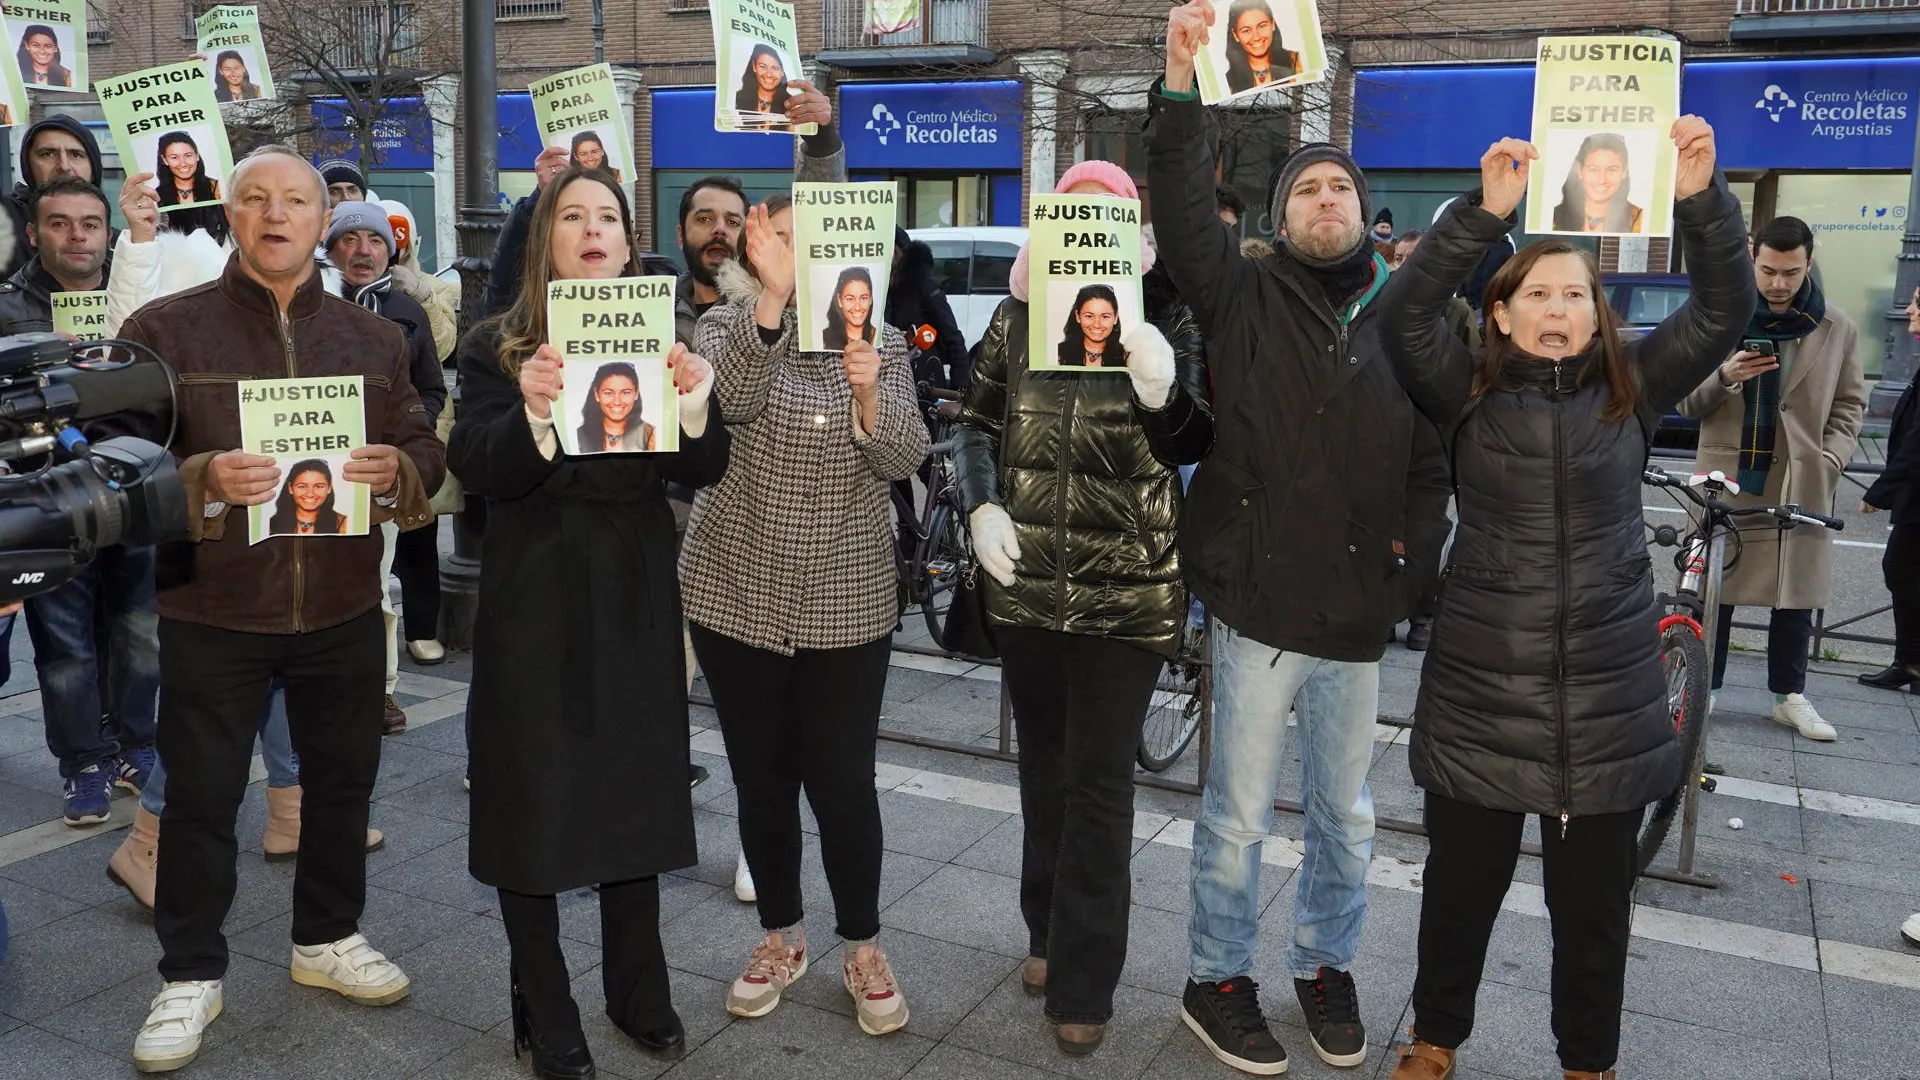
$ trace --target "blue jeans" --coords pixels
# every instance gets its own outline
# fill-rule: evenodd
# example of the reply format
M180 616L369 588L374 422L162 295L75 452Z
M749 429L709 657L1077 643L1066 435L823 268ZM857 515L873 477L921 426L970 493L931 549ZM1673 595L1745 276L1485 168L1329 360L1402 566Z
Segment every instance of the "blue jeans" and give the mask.
M268 776L267 785L275 789L299 784L299 764L292 747L285 703L284 683L277 679L272 682L268 708L262 718L259 735L262 757ZM166 775L164 761L156 758L156 765L141 796L140 805L156 817L164 810Z
M1275 650L1243 636L1216 620L1213 624L1215 703L1209 775L1193 837L1190 969L1195 981L1215 982L1251 973L1259 924L1259 881L1261 848L1271 829L1290 704L1296 707L1301 748L1303 801L1305 805L1304 860L1297 872L1293 941L1285 955L1285 967L1294 978L1313 978L1321 966L1347 970L1355 958L1367 904L1365 888L1375 828L1372 798L1365 778L1372 758L1379 685L1378 663L1343 663Z
M124 752L153 746L159 684L159 661L153 548L114 546L103 549L64 586L26 601L25 617L34 648L48 748L58 760L62 777L71 778L87 767L111 759ZM96 646L96 598L104 608L107 657L103 673Z

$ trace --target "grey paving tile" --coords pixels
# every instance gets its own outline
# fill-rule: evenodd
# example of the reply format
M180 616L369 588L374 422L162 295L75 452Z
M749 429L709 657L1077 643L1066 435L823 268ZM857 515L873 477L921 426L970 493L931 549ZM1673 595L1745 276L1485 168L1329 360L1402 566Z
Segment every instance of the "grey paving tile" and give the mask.
M819 837L803 836L801 887L809 923L823 932L832 929L833 923L828 916L837 909L824 871ZM883 852L878 908L883 911L899 901L939 869L943 863L888 850ZM731 877L726 893L731 897Z
M699 864L675 872L679 875L730 889L734 878L736 862L740 849L737 819L709 808L696 808L693 815Z
M1642 878L1636 887L1635 902L1653 907L1804 935L1813 934L1812 908L1806 883L1813 862L1809 856L1789 851L1734 843L1719 838L1724 829L1701 840L1696 857L1696 868L1716 876L1721 885L1712 889ZM1799 879L1798 884L1784 880L1783 873ZM1818 844L1810 839L1809 850L1819 850ZM1665 857L1671 861L1672 847Z
M1849 733L1874 733L1917 738L1914 716L1905 700L1888 701L1884 700L1860 701L1841 698L1813 698L1809 696L1823 715L1844 736ZM1813 740L1801 739L1800 744L1803 749ZM1823 747L1830 747L1835 744L1814 744Z
M46 748L44 723L37 708L29 715L4 714L13 698L0 698L0 758L11 757L17 754L36 752L42 756L39 767L47 769L53 768L52 760Z
M470 822L470 796L460 784L465 773L464 767L445 771L399 790L383 794L376 794L374 824L380 828L380 809L391 809L450 822L464 827Z
M1702 793L1697 835L1709 834L1728 843L1779 849L1796 852L1805 850L1800 807L1736 798L1716 793ZM1669 861L1677 857L1680 822L1675 821L1664 855ZM1728 822L1737 817L1743 825L1739 830L1733 829Z
M383 747L400 746L429 750L464 758L467 750L464 712L426 724L411 726L405 732L383 739Z
M1920 766L1920 734L1889 732L1845 724L1837 728L1837 739L1829 744L1803 739L1795 748L1798 756L1832 757L1896 765ZM1907 801L1920 797L1920 792L1914 792Z
M616 1028L606 1014L601 968L575 976L571 989L582 1019L582 1027L599 1071L625 1080L649 1080L673 1068L674 1062L657 1059ZM675 1010L685 1027L688 1053L698 1049L734 1021L724 1008L726 986L687 972L672 971L669 978Z
M1823 977L1827 1033L1833 1080L1873 1077L1891 1080L1915 1080L1920 1077L1920 1025L1915 1025L1915 994L1914 990L1876 985L1827 974Z
M1867 686L1857 683L1856 674L1871 668L1857 667L1845 674L1830 673L1816 669L1809 672L1806 694L1814 701L1834 699L1867 705L1892 706L1905 703L1911 695Z
M1795 783L1794 768L1794 753L1789 749L1758 746L1749 743L1726 740L1719 737L1717 728L1711 728L1707 746L1707 759L1722 768L1726 775L1751 780L1791 786Z
M1162 994L1179 995L1183 990L1189 966L1188 914L1135 905L1130 911L1126 959L1121 976L1121 982L1142 989Z
M591 889L581 889L563 895L559 901L561 936L598 947L602 942L601 919L597 893ZM661 910L660 921L665 925L722 892L719 888L693 879L663 874L660 878Z
M892 703L884 707L880 722L881 731L978 746L984 749L998 749L997 733L998 718L997 707L989 708L976 703L957 707L951 702L933 702L931 696L917 701ZM961 695L964 701L965 686L958 689L950 687L934 695ZM1009 750L1015 749L1016 742L1010 735ZM968 680L955 681L990 686Z
M1045 1080L1053 1074L974 1051L960 1048L948 1043L943 1043L937 1046L906 1075L907 1080Z
M302 987L297 1006L255 1028L244 1037L203 1052L191 1067L193 1077L217 1080L264 1080L287 1077L363 1080L368 1077L407 1076L418 1073L462 1047L483 1037L479 1033L403 1002L383 1008L361 1007L327 991Z
M417 813L388 802L374 802L370 809L370 825L383 833L384 843L381 849L367 854L368 874L377 874L417 857L450 845L465 850L467 829L464 823L441 816ZM454 784L454 791L463 807L467 796Z
M473 879L468 871L467 844L458 842L445 845L376 873L369 873L368 884L472 913L484 913L495 909L497 895L494 889Z
M1904 802L1920 801L1920 765L1892 764L1876 761L1862 761L1799 752L1796 770L1802 787Z
M383 744L380 771L373 795L376 800L385 798L422 782L453 773L456 789L459 776L465 773L466 761L464 754L449 754L413 746Z
M949 861L957 865L980 870L1017 880L1021 873L1024 838L1024 823L1020 817L1009 817L1004 822Z
M1184 914L1192 911L1192 852L1188 849L1150 843L1141 848L1131 861L1133 904ZM1272 867L1263 867L1259 892L1260 910L1265 910L1287 880L1287 874Z
M1885 890L1920 895L1920 866L1900 867L1887 864L1844 858L1825 852L1816 851L1806 865L1806 879L1875 890Z
M0 1075L38 1080L98 1080L103 1076L124 1073L128 1068L126 1063L56 1035L31 1026L20 1026L0 1037Z
M1009 819L1009 814L898 792L886 792L879 796L887 850L944 863L954 858Z
M23 861L0 868L0 876L90 906L100 904L126 895L125 891L106 877L105 871L108 860L124 838L121 830L103 830L99 834Z
M883 925L960 945L987 949L1010 957L1025 958L1029 942L1024 920L1018 908L1018 882L982 871L947 864L882 914Z
M1647 1016L1660 1017L1691 1027L1803 1046L1823 1044L1826 1035L1818 1024L1809 1024L1809 1004L1821 994L1820 973L1645 940L1635 940L1630 944L1626 983L1625 1008Z
M1849 817L1816 811L1803 811L1803 831L1808 852L1864 863L1878 863L1902 872L1920 872L1920 846L1913 842L1915 826L1878 820Z
M1145 1075L1173 1032L1179 999L1168 995L1156 994L1123 984L1116 992L1114 1021L1108 1025L1106 1042L1094 1055L1071 1059L1054 1046L1055 1026L1044 1018L1041 1003L1025 995L1017 973L1012 973L944 1040L950 1045L1063 1075L1104 1080Z
M51 791L0 780L0 835L26 828L61 817L62 812L57 777ZM4 761L0 759L0 768L4 768Z
M1625 1077L1684 1077L1690 1080L1746 1080L1757 1075L1784 1080L1836 1080L1855 1077L1893 1080L1895 1073L1846 1073L1829 1068L1828 1049L1820 1038L1791 1043L1679 1023L1630 1011L1623 1016L1618 1072ZM1809 1008L1803 1008L1794 1027L1812 1032L1819 1031L1818 1019Z
M894 666L889 668L886 681L884 701L889 706L918 700L947 687L956 680L956 676Z
M1019 963L1001 955L903 932L888 931L880 939L911 1012L910 1030L923 1038L943 1039L1013 972ZM789 991L785 998L853 1020L854 1008L843 982L844 944L836 942L831 949L817 952L807 975Z
M1360 953L1395 958L1413 956L1416 944L1421 898L1419 894L1372 886L1367 891L1367 910L1362 929L1359 947ZM1293 915L1297 886L1281 890L1262 915L1255 957L1255 975L1278 984L1284 975L1284 955L1293 938ZM1275 872L1278 868L1266 867L1266 871Z
M140 971L151 971L161 955L149 921L109 907L86 909L14 937L9 946L6 963L0 966L0 1012L32 1023L119 983Z
M983 722L978 731L984 732L998 723L1001 688L1000 683L974 679L956 678L937 688L916 696L910 703L897 707L889 704L884 715L941 716L962 717Z
M1545 993L1551 988L1552 943L1550 922L1546 919L1503 910L1496 920L1483 971L1483 979Z
M367 904L359 923L360 929L373 946L396 960L416 948L455 930L476 916L472 913L371 885L367 888ZM229 949L271 964L284 965L290 961L292 918L290 905L283 913L236 935L229 927Z
M530 1076L529 1064L524 1058L515 1059L510 1036L504 1031L478 1036L460 1044L445 1056L426 1065L413 1075L421 1080L525 1080Z
M4 905L10 935L17 936L80 911L87 906L81 902L28 885L0 878L0 905Z
M38 1021L37 1026L130 1064L133 1044L153 1000L164 984L156 971L146 970ZM223 1007L221 1015L206 1031L202 1047L209 1049L238 1040L290 1010L310 1004L311 991L292 982L283 956L278 964L265 963L242 954L234 954L223 980Z
M1793 731L1771 721L1771 696L1762 691L1756 692L1728 688L1724 690L1711 718L1708 730L1710 742L1731 742L1778 750L1791 750L1798 737ZM1751 693L1753 702L1750 706L1743 706L1743 701Z
M830 1014L796 1002L784 1004L766 1017L731 1023L672 1070L674 1080L735 1080L746 1075L761 1080L816 1080L828 1076L894 1080L907 1074L935 1045L914 1033L911 1019L907 1028L882 1038L866 1037L851 1019Z
M413 988L406 1008L444 1019L476 1031L487 1031L509 1018L510 957L504 927L498 919L471 918L455 929L405 953L392 956L408 974ZM563 938L560 944L570 972L578 974L592 971L599 961L598 948Z
M669 965L726 984L738 977L752 950L765 934L754 906L739 903L729 890L719 892L662 927L662 939ZM834 941L830 925L814 924L807 927L809 949L829 949Z
M1818 936L1822 939L1897 951L1906 950L1899 928L1905 919L1920 910L1920 893L1896 892L1862 888L1816 880L1810 887Z

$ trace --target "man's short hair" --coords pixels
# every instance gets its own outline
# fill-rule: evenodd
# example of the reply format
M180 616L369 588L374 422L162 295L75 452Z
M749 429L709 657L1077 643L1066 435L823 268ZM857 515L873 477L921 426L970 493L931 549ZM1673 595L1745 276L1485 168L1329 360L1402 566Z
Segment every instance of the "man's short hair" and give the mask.
M1246 210L1246 205L1243 199L1230 187L1223 185L1216 185L1215 191L1217 210L1224 210L1232 212L1237 219L1244 219Z
M751 205L751 201L748 197L741 182L735 177L716 175L702 178L696 181L684 192L680 201L677 222L683 229L693 208L693 199L699 191L707 189L719 189L732 193L740 199L744 208Z
M1424 232L1419 229L1409 229L1396 237L1394 241L1396 244L1412 242L1417 242L1424 236Z
M234 206L245 175L251 168L267 158L282 157L291 159L303 166L311 175L316 194L323 206L327 200L327 186L319 170L295 148L284 144L268 144L257 147L238 161L227 179L224 192L225 205L230 209Z
M1757 255L1762 246L1784 253L1789 253L1804 247L1810 260L1813 254L1814 236L1809 226L1800 218L1789 216L1775 217L1756 232L1753 239L1752 254Z
M111 207L106 195L95 185L79 177L63 175L54 178L41 186L33 193L29 207L30 219L37 225L39 221L39 210L45 200L52 197L67 196L88 196L98 200L102 207L103 217L110 217Z

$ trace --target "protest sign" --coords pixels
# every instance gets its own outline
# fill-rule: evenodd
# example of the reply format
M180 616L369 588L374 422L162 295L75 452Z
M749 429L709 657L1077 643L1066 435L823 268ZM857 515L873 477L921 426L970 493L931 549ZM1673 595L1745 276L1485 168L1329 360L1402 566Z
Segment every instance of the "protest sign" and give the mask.
M252 6L223 5L211 8L197 19L197 53L205 59L216 102L223 103L274 97L274 87L256 8Z
M70 335L85 341L98 340L106 336L108 321L108 293L104 290L87 291L63 291L51 293L53 332Z
M224 126L207 67L199 61L186 61L103 80L97 87L104 117L113 133L126 173L153 173L158 205L161 212L220 203L223 183L231 171L231 156Z
M1140 201L1112 196L1035 195L1029 225L1029 368L1054 371L1125 370L1125 357L1120 344L1125 333L1142 322Z
M330 376L326 377L242 381L238 387L243 452L273 458L281 474L281 489L272 501L248 508L249 543L280 536L306 537L367 535L370 527L372 490L365 484L345 480L343 474L352 452L366 445L363 376Z
M1525 230L1537 234L1670 236L1676 155L1669 133L1679 114L1680 45L1664 36L1597 36L1593 37L1543 37L1538 40L1532 135L1540 159L1532 163Z
M80 93L88 92L87 0L5 0L3 7L6 39L17 59L18 74L22 83L33 89Z
M547 317L548 342L562 355L562 397L554 406L555 431L564 452L571 455L677 451L678 447L678 396L665 361L675 342L675 279L667 275L596 280L560 280L548 284Z
M711 0L716 65L715 130L725 132L756 131L812 135L818 130L815 124L792 125L786 115L787 83L802 77L793 8L781 0Z
M609 64L603 63L568 71L534 82L529 87L536 121L544 146L568 148L570 163L610 170L617 182L624 183L634 177L628 125L624 117Z
M793 188L793 233L796 261L796 306L801 350L841 352L856 336L878 346L891 267L896 219L897 186L892 183L796 183Z
M1315 0L1211 0L1215 15L1206 46L1196 56L1196 79L1202 99L1208 105L1256 94L1275 88L1317 82L1324 78L1327 57Z
M17 65L0 63L0 127L28 123L30 102L20 77Z

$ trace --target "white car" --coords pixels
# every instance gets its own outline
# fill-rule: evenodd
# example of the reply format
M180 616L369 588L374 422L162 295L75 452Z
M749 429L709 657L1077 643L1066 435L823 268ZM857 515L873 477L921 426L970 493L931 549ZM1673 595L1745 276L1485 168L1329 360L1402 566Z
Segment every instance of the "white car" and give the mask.
M1008 295L1008 278L1015 260L1028 235L1027 228L983 226L909 229L910 238L927 243L933 254L935 280L947 298L968 348L980 341L995 309Z

